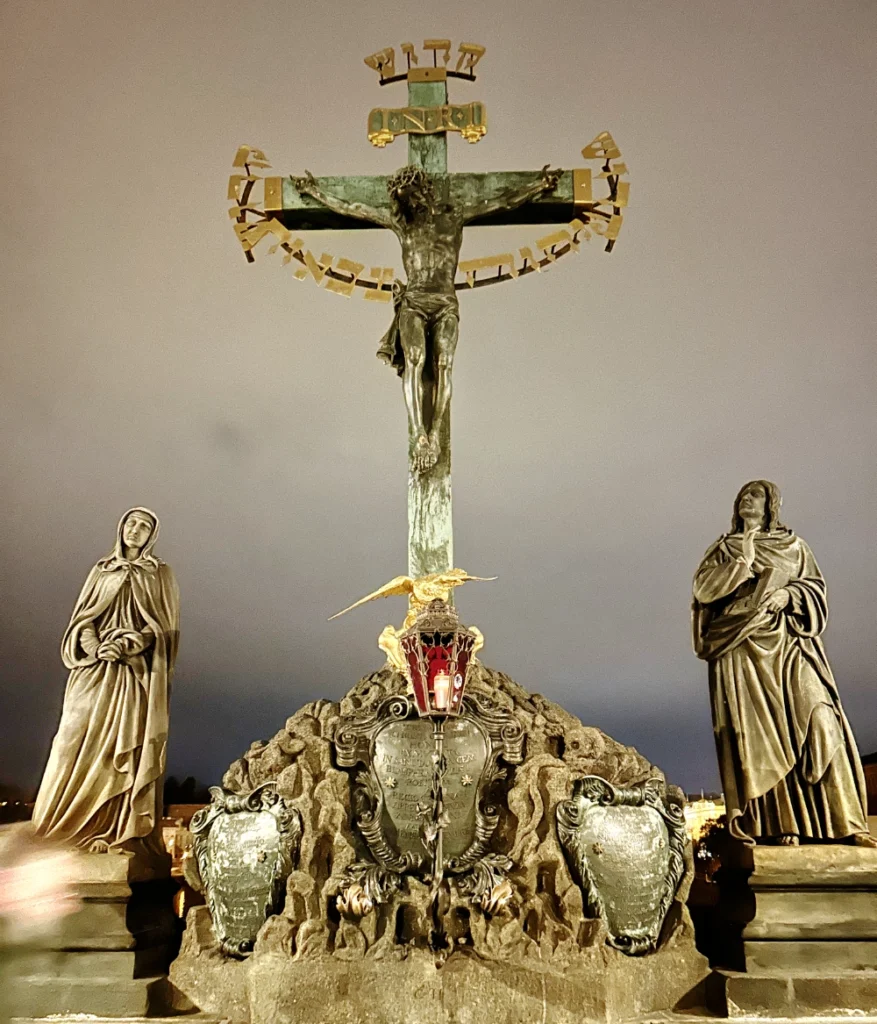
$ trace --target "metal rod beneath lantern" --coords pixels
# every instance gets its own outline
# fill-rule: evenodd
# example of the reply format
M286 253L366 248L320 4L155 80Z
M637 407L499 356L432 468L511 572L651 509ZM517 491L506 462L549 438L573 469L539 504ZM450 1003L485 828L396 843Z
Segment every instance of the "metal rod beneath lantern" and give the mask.
M434 765L433 788L433 823L435 830L435 840L433 862L433 876L432 895L436 894L442 882L444 873L443 852L444 811L443 800L443 780L446 769L446 760L444 752L444 716L433 717L434 752L433 757Z

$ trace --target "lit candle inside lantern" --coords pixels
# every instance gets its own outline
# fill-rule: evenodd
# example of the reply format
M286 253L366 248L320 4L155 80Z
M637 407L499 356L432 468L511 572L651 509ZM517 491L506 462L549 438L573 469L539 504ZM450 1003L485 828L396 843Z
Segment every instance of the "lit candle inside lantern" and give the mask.
M449 701L450 678L447 672L440 671L434 676L433 687L434 702L436 710L447 710Z

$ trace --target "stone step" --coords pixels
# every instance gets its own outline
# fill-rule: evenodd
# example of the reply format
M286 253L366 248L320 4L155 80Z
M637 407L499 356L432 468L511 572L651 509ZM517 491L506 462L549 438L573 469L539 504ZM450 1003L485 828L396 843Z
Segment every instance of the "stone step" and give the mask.
M228 1024L227 1018L214 1016L197 1011L188 1013L166 1016L134 1017L88 1017L89 1021L93 1021L97 1024ZM83 1014L64 1015L60 1014L53 1014L51 1018L39 1017L14 1017L9 1020L15 1024L50 1024L83 1024ZM685 1021L680 1021L676 1024L689 1024ZM856 1024L864 1024L861 1020ZM699 1024L703 1024L702 1017Z
M195 1011L184 1015L139 1017L94 1017L94 1021L100 1024L227 1024L227 1019ZM73 1015L53 1014L50 1019L52 1024L83 1024L83 1014ZM42 1017L14 1017L10 1020L16 1024L46 1024L48 1018ZM676 1024L688 1024L684 1020ZM861 1020L856 1024L862 1024Z
M128 906L126 902L108 901L85 901L76 912L66 917L60 922L57 935L52 940L60 948L73 949L118 950L133 949L136 940L127 923Z
M721 970L713 972L709 987L709 1002L712 1012L732 1018L761 1017L795 1018L814 1017L861 1017L877 1014L877 970L808 972L804 973L776 970L745 973Z
M173 998L167 978L163 976L131 979L92 977L29 975L19 974L9 979L7 995L10 1016L37 1018L84 1014L101 1018L130 1017L148 1017L173 1013Z
M18 954L15 963L16 973L24 976L65 977L116 979L154 978L166 974L169 964L170 952L166 946L154 946L147 948L123 951L115 950L34 950Z
M831 891L808 889L768 889L755 891L755 915L744 927L743 939L812 940L854 940L877 939L877 889L859 890L848 887Z
M815 940L805 941L787 940L783 941L745 941L743 945L747 972L786 971L804 975L868 970L877 971L877 942L835 940L831 941Z
M749 880L751 888L757 891L769 888L791 889L808 888L819 890L834 889L854 889L877 890L877 849L839 844L816 844L791 847L758 846L754 849L748 848L740 855L749 857L753 869Z

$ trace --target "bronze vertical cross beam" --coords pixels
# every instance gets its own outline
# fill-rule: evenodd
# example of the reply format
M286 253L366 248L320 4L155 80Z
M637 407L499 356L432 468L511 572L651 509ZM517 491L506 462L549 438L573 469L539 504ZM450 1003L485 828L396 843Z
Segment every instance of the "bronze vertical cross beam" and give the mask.
M408 575L415 578L433 573L446 571L454 566L451 470L451 410L449 406L439 427L440 455L435 465L425 473L414 473L409 466L408 485ZM437 51L433 51L435 59L434 67L408 69L408 108L444 108L448 102L447 75L437 75ZM422 168L432 175L447 176L447 133L443 131L429 134L408 133L408 164ZM427 360L424 372L430 381L434 373L431 360Z

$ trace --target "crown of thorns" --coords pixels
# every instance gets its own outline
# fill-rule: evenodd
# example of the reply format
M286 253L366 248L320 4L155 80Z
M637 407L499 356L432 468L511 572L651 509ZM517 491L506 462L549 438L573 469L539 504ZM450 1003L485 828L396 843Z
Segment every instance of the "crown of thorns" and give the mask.
M390 178L387 184L388 192L392 195L397 193L406 188L415 188L425 193L433 193L433 186L428 174L421 168L414 166L405 166Z

